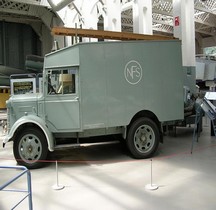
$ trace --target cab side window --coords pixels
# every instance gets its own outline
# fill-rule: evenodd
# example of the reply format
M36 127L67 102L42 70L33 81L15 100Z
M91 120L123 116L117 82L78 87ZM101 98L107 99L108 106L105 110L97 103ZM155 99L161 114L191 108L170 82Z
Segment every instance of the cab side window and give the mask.
M62 89L63 93L64 94L71 94L75 93L75 74L74 74L71 72L67 70L64 70L61 76L63 77L61 79L62 81L63 86L62 84L63 91Z
M76 69L65 69L63 70L51 70L48 77L48 94L75 94L76 92Z

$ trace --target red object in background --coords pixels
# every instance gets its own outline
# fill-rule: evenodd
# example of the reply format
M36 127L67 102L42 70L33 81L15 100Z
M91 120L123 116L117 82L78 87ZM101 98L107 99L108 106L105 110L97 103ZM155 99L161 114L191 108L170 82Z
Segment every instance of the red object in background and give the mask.
M179 16L175 17L175 26L179 26L180 25Z

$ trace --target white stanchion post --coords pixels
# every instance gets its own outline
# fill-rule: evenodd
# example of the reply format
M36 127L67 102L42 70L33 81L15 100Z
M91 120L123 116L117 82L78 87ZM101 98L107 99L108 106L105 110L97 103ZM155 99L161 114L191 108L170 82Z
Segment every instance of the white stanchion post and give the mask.
M63 185L59 185L58 174L58 164L56 160L56 184L51 187L55 190L60 190L64 188L64 186Z
M153 181L152 176L152 159L150 160L151 162L151 173L150 171L151 175L151 183L146 185L145 188L145 189L150 190L157 190L158 188L158 186L157 185L152 183L152 179Z

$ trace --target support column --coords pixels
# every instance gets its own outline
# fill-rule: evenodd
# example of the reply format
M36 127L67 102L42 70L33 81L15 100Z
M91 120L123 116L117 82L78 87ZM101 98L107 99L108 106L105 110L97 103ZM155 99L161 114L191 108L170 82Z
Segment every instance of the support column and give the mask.
M75 10L71 10L70 8L66 7L61 10L57 12L59 16L63 22L64 27L74 28L77 27L79 28L81 24L80 19L81 21L80 14ZM77 42L78 41L72 38L74 37L69 36L65 36L64 39L64 43L65 47L67 46L71 46L72 44ZM79 6L77 5L76 5L77 7Z
M182 62L185 72L185 85L189 87L193 93L194 92L196 91L195 74L195 36L194 15L194 1L190 0L173 0L173 7L174 29L174 37L179 38L182 42Z
M53 0L47 0L53 10L57 13L60 18L62 22L62 24L53 24L53 26L57 26L62 25L66 27L75 27L75 26L79 21L77 17L77 12L75 11L73 11L67 6L75 0L60 0L57 2ZM54 40L52 41L57 41L60 48L67 46L69 46L73 43L72 38L67 36L65 37L54 36Z
M106 5L106 14L104 18L104 30L115 31L121 31L121 7L120 0L106 0L105 7Z
M57 11L56 12L61 20L62 22L62 26L75 28L76 27L80 27L80 16L79 12L74 9L75 10L71 10L68 6L63 7L65 8L61 8ZM57 41L60 48L72 45L72 44L77 41L72 40L72 37L70 36L60 37L62 36L54 36L54 41ZM53 26L61 26L61 24L57 23L55 24L54 22ZM76 5L76 8L79 8L80 6L81 5Z
M134 33L147 34L151 35L153 34L152 29L152 0L134 0L133 5L133 31Z
M83 28L88 29L93 29L97 30L98 27L97 26L98 21L97 6L98 0L84 0L82 8L83 22L84 20ZM82 41L85 42L95 42L99 39L93 38L83 38Z

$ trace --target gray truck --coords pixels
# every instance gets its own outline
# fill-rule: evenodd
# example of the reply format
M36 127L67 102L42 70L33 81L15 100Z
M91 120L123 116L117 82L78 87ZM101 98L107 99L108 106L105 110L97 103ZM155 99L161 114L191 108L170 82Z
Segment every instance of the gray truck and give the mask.
M57 148L64 147L66 143L71 144L80 142L80 138L89 141L93 139L88 137L111 135L115 134L125 141L129 150L134 158L147 158L153 156L163 138L163 126L184 118L184 96L183 92L184 81L181 51L181 42L177 40L168 40L164 41L132 41L81 43L47 54L44 59L43 77L41 81L43 90L39 93L12 94L7 103L7 132L3 141L3 147L8 141L13 141L13 150L16 162L29 168L37 168L43 166L48 154Z

